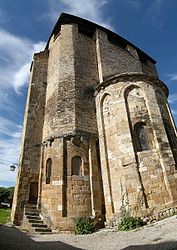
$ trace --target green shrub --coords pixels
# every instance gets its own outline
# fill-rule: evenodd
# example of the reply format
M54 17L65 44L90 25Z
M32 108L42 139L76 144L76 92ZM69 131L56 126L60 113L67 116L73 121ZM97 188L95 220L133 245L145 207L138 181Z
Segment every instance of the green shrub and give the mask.
M145 224L142 219L137 217L133 217L128 214L129 215L125 215L122 219L119 225L118 226L118 230L122 231L126 231L141 227Z
M5 224L10 222L11 209L7 208L0 208L0 224Z
M96 222L94 221L95 220L89 217L86 218L78 218L74 220L75 228L75 234L82 234L80 235L86 234L90 234L94 232L95 232L96 224Z

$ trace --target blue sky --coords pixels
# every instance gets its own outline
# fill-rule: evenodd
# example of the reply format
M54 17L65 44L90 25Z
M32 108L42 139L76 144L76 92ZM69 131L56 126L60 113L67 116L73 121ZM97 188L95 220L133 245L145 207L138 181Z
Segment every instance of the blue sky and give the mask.
M14 186L17 170L13 172L9 172L9 166L14 163L18 163L23 123L23 119L29 75L29 69L33 53L43 49L47 40L56 21L61 12L66 12L74 14L90 20L113 30L117 33L133 43L152 57L157 61L157 68L159 73L160 79L166 83L170 91L169 101L176 123L177 121L177 0L90 0L11 0L1 0L0 3L0 143L0 186Z

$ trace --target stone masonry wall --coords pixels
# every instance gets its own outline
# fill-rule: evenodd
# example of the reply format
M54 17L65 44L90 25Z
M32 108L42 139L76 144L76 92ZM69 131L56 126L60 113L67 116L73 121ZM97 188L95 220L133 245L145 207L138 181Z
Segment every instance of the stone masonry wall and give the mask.
M154 64L148 60L145 61L147 62L141 62L142 72L148 74L150 74L158 78L158 75L155 64Z
M75 65L74 46L73 48L74 41L74 37L75 29L74 25L62 25L60 34L56 39L52 38L50 42L49 53L48 70L47 83L48 81L46 98L45 117L43 133L43 141L50 137L55 137L62 133L66 134L71 132L75 127Z
M131 129L133 135L134 131L134 128L137 123L142 122L146 125L146 133L148 140L148 150L137 152L135 147L135 152L137 156L137 162L143 187L147 201L147 208L155 209L158 207L162 206L166 203L170 202L170 197L166 188L163 176L163 172L156 148L156 142L154 139L153 130L147 106L146 97L146 91L148 91L145 84L143 82L139 82L139 84L129 89L126 97L127 107L127 113L129 114L130 124ZM132 139L136 140L135 136L132 135ZM153 98L150 99L153 101Z
M38 203L41 208L41 212L44 220L50 227L55 228L57 227L57 218L61 218L63 215L63 209L67 209L64 206L64 187L65 189L64 182L64 155L63 138L58 138L60 139L56 139L52 142L46 142L43 146L42 158L41 165L41 172L39 181L41 186L39 192L39 194ZM52 161L51 170L51 177L49 182L47 182L47 177L46 170L47 160L50 158Z
M142 68L139 59L138 55L135 49L129 47L129 49L123 48L108 41L107 34L98 30L97 29L96 38L96 43L97 55L99 74L100 82L104 81L104 80L113 75L122 73L131 72L142 72Z
M76 103L76 128L79 130L83 130L87 132L93 133L97 133L96 115L95 108L94 91L99 82L98 77L96 54L95 40L94 37L90 37L85 35L81 33L78 33L75 45L75 65L76 81L75 85Z
M47 69L48 51L44 51L34 55L34 59L32 67L30 83L29 87L25 113L23 134L22 137L21 152L19 164L19 173L18 173L13 202L12 219L13 222L19 224L22 218L24 204L28 202L29 196L30 182L38 182L40 162L40 155L41 149L40 145L42 141L42 133L44 117L45 97L46 91Z
M157 71L154 63L147 59L142 59L140 55L139 56L135 48L128 44L123 46L117 42L117 43L113 42L108 38L107 34L97 29L96 34L96 46L98 65L100 83L101 82L114 75L122 73L137 72L141 72L152 75L156 77L158 77Z
M86 140L82 142L76 138L72 137L67 139L65 138L56 139L52 142L46 144L44 148L43 155L43 163L42 172L41 176L42 184L39 203L41 208L42 213L45 222L53 228L57 228L62 231L73 230L73 218L87 216L91 215L91 196L89 172L89 160L88 141ZM82 160L81 172L80 175L73 175L71 163L74 156L80 156ZM46 163L49 158L52 159L52 171L50 180L50 184L46 182Z
M106 210L106 218L109 220L119 213L123 206L137 215L142 215L162 210L171 206L177 201L176 197L174 193L176 189L175 184L177 178L174 161L172 163L172 154L169 155L170 149L169 144L164 148L163 143L167 141L167 137L157 104L157 100L155 96L155 90L160 88L160 84L156 81L154 84L152 78L137 76L131 77L127 74L125 78L121 77L108 83L105 88L100 89L96 97L97 119L99 130L100 149L102 168L104 193ZM147 124L148 132L148 136L151 142L149 150L145 150L137 153L134 146L133 129L135 122L143 122ZM168 154L168 158L164 156Z

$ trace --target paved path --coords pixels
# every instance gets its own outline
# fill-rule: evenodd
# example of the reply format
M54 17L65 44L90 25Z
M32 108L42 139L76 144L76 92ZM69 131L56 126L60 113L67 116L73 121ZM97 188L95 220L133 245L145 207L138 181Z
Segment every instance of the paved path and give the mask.
M81 248L74 247L64 243L58 240L53 241L49 241L48 238L50 238L50 235L44 235L47 236L47 239L39 242L37 242L34 240L28 235L24 233L23 233L18 229L14 227L4 226L6 225L0 225L0 250L39 250L37 249L46 250L61 250L65 249L72 250L78 250Z
M96 233L89 235L79 235L77 236L69 234L38 235L31 235L20 232L17 228L1 225L0 228L0 249L5 250L33 249L33 250L37 249L46 250L44 249L53 250L65 249L72 250L76 249L99 250L165 250L177 250L177 216L172 217L144 227L140 229L127 232L118 232L112 229L103 229Z

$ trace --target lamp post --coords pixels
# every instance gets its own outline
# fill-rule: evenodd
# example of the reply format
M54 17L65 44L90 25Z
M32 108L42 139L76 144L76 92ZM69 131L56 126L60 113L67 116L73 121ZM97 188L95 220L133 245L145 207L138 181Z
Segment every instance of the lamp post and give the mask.
M18 164L14 163L13 163L10 167L10 171L15 171L17 165L18 167Z

